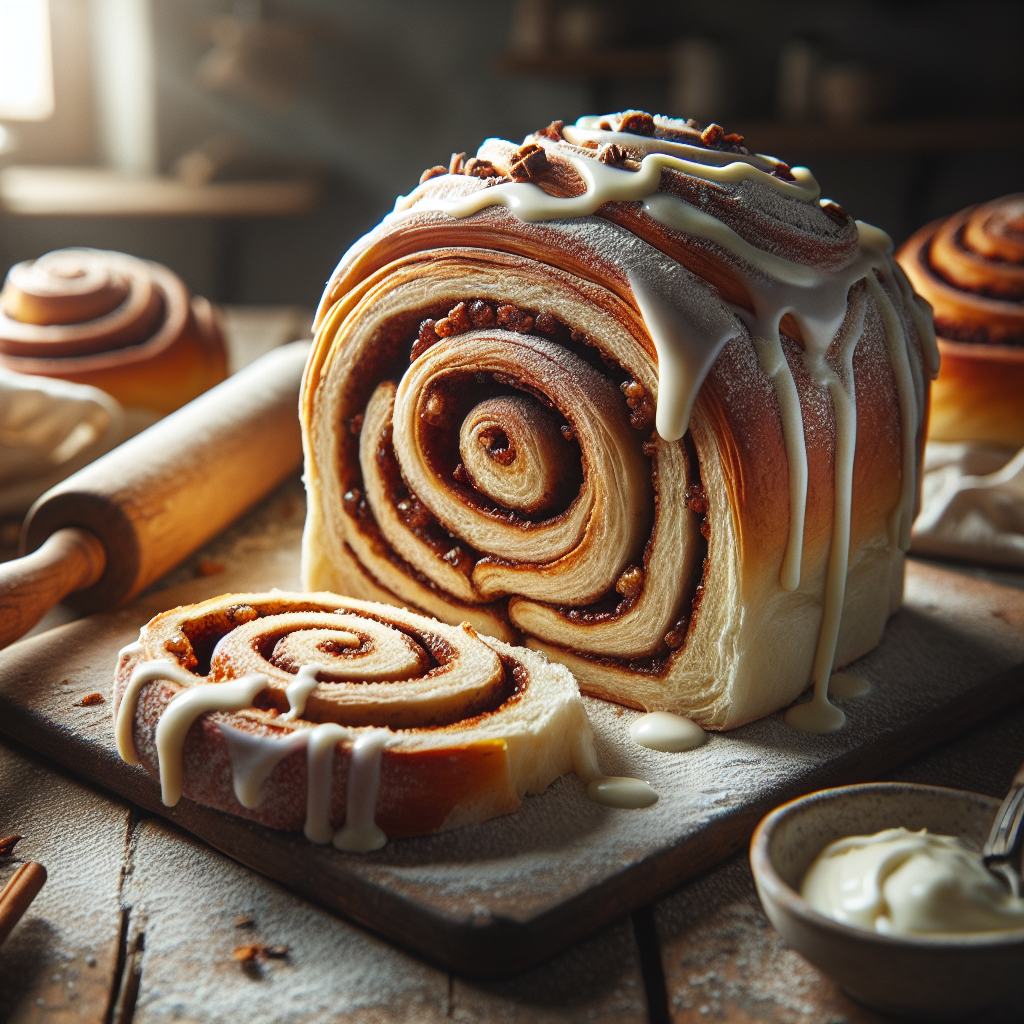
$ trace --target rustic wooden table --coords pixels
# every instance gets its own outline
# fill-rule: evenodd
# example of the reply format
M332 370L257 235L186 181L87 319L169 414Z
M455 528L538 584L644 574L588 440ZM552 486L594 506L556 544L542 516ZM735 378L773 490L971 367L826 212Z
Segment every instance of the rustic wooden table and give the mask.
M555 1022L728 1021L805 1024L871 1024L883 1019L853 1003L781 940L760 909L745 856L741 854L652 906L618 922L539 967L508 980L479 982L443 972L299 898L174 828L82 782L10 741L0 739L0 835L23 834L13 856L0 860L0 883L25 859L45 863L50 880L0 951L0 1020L12 1022L235 1022L241 1014L249 1022L502 1020ZM1004 791L1024 751L1024 708L1019 707L895 772L893 778L969 788L995 795ZM238 962L233 951L253 943L289 947L283 958Z
M0 1022L94 1022L98 1024L181 1022L268 1024L338 1021L377 1022L407 1021L672 1022L735 1021L751 1024L876 1024L884 1019L853 1003L783 942L760 909L745 855L741 853L660 901L620 920L533 970L504 980L481 982L443 971L290 893L172 826L92 786L10 740L0 739L0 836L22 834L12 856L0 858L0 885L26 860L40 861L50 874L46 885L0 951ZM1024 707L1018 706L895 772L889 777L1003 794L1024 755ZM153 589L216 569L224 540L192 558ZM272 499L295 530L301 525L301 495L294 480ZM253 944L288 948L284 956L238 961L234 951ZM1024 575L972 570L999 581L1024 586ZM1009 1009L991 1024L1020 1020L1021 1008ZM60 611L49 619L51 626L67 619Z

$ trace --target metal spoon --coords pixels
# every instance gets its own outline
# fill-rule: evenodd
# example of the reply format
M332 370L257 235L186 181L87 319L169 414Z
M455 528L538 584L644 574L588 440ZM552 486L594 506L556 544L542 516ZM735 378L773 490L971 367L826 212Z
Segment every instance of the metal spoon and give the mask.
M1010 788L997 813L982 852L984 862L989 869L1007 883L1013 895L1019 897L1023 894L1020 864L1021 849L1024 844L1024 764L1013 778Z

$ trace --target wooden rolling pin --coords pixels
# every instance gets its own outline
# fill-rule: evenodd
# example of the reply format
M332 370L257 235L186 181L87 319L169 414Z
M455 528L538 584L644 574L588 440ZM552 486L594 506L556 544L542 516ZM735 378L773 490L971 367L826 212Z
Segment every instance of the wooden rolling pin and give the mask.
M301 378L309 348L308 342L297 342L275 350L52 488L39 498L28 513L21 535L22 558L0 564L0 649L20 637L65 597L80 611L96 611L126 602L234 521L292 473L303 460L297 408Z

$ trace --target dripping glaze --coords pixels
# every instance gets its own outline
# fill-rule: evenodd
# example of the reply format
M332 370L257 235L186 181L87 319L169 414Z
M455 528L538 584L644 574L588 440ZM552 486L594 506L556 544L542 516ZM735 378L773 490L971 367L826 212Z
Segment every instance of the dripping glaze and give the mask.
M921 368L912 353L916 341L903 328L898 308L876 279L876 272L889 280L915 325L927 374L936 376L939 358L932 321L892 256L893 243L886 233L858 220L859 251L848 266L829 272L760 250L720 220L672 195L657 191L664 167L716 183L754 181L800 201L826 203L809 169L793 168L794 183L770 174L770 162L758 156L740 157L675 142L597 129L601 118L586 117L562 131L567 142L617 143L646 152L637 171L612 167L593 158L562 152L587 185L584 194L561 199L528 182L500 183L458 199L417 201L417 191L397 201L392 218L414 208L466 218L488 207L502 206L526 223L592 216L605 202L640 201L646 214L667 228L719 245L747 269L739 271L752 299L753 311L727 304L750 331L756 354L778 395L790 481L790 527L779 583L790 592L800 585L808 479L808 468L801 407L793 375L781 346L780 324L787 313L795 319L805 343L800 357L814 382L830 392L836 419L835 499L822 620L813 664L811 701L791 708L785 719L796 728L821 734L842 727L845 715L828 701L828 687L836 651L848 568L856 420L852 360L859 333L854 331L842 354L842 376L833 370L824 357L849 313L849 288L863 280L882 317L898 397L902 438L902 492L889 520L890 543L909 550L917 470L916 442L923 416L916 392L923 387ZM667 441L679 440L686 433L698 392L725 344L740 333L735 322L721 319L711 326L698 326L647 284L636 268L627 268L627 279L658 356L657 432Z
M383 728L354 730L329 722L316 725L297 721L298 728L283 737L249 733L224 723L217 723L226 745L232 768L232 787L237 801L248 810L257 807L263 799L263 785L281 760L295 751L306 749L307 775L307 803L304 834L312 842L348 852L369 852L385 846L387 837L374 821L384 751L401 732ZM115 713L115 733L118 752L126 763L140 764L131 731L142 691L148 683L160 680L176 681L183 687L167 704L157 724L156 737L162 803L175 807L182 795L184 742L190 727L203 713L246 710L268 683L268 676L256 672L228 682L196 685L197 677L172 661L164 659L144 663L134 669ZM616 808L643 808L657 802L657 793L644 780L604 776L600 770L592 744L577 743L574 770L586 785L588 797L597 803ZM330 824L333 760L338 743L350 743L346 790L346 819L337 831ZM280 718L293 721L303 713L308 696L318 684L317 673L328 671L323 665L311 663L301 666L286 690L290 710ZM143 650L138 642L122 650L118 662Z

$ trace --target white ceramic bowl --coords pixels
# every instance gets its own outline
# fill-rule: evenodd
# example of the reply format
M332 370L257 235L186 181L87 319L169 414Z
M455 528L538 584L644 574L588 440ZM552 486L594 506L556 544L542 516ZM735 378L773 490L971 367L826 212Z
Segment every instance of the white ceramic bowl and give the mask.
M1024 988L1024 930L947 936L891 937L848 926L817 913L798 894L806 870L826 845L845 836L869 834L897 826L965 838L980 851L1000 802L992 798L965 791L902 783L875 783L823 790L781 805L760 822L751 842L751 864L758 892L767 915L788 943L859 1002L885 1013L908 1020L951 1021L1010 999L1019 999Z

